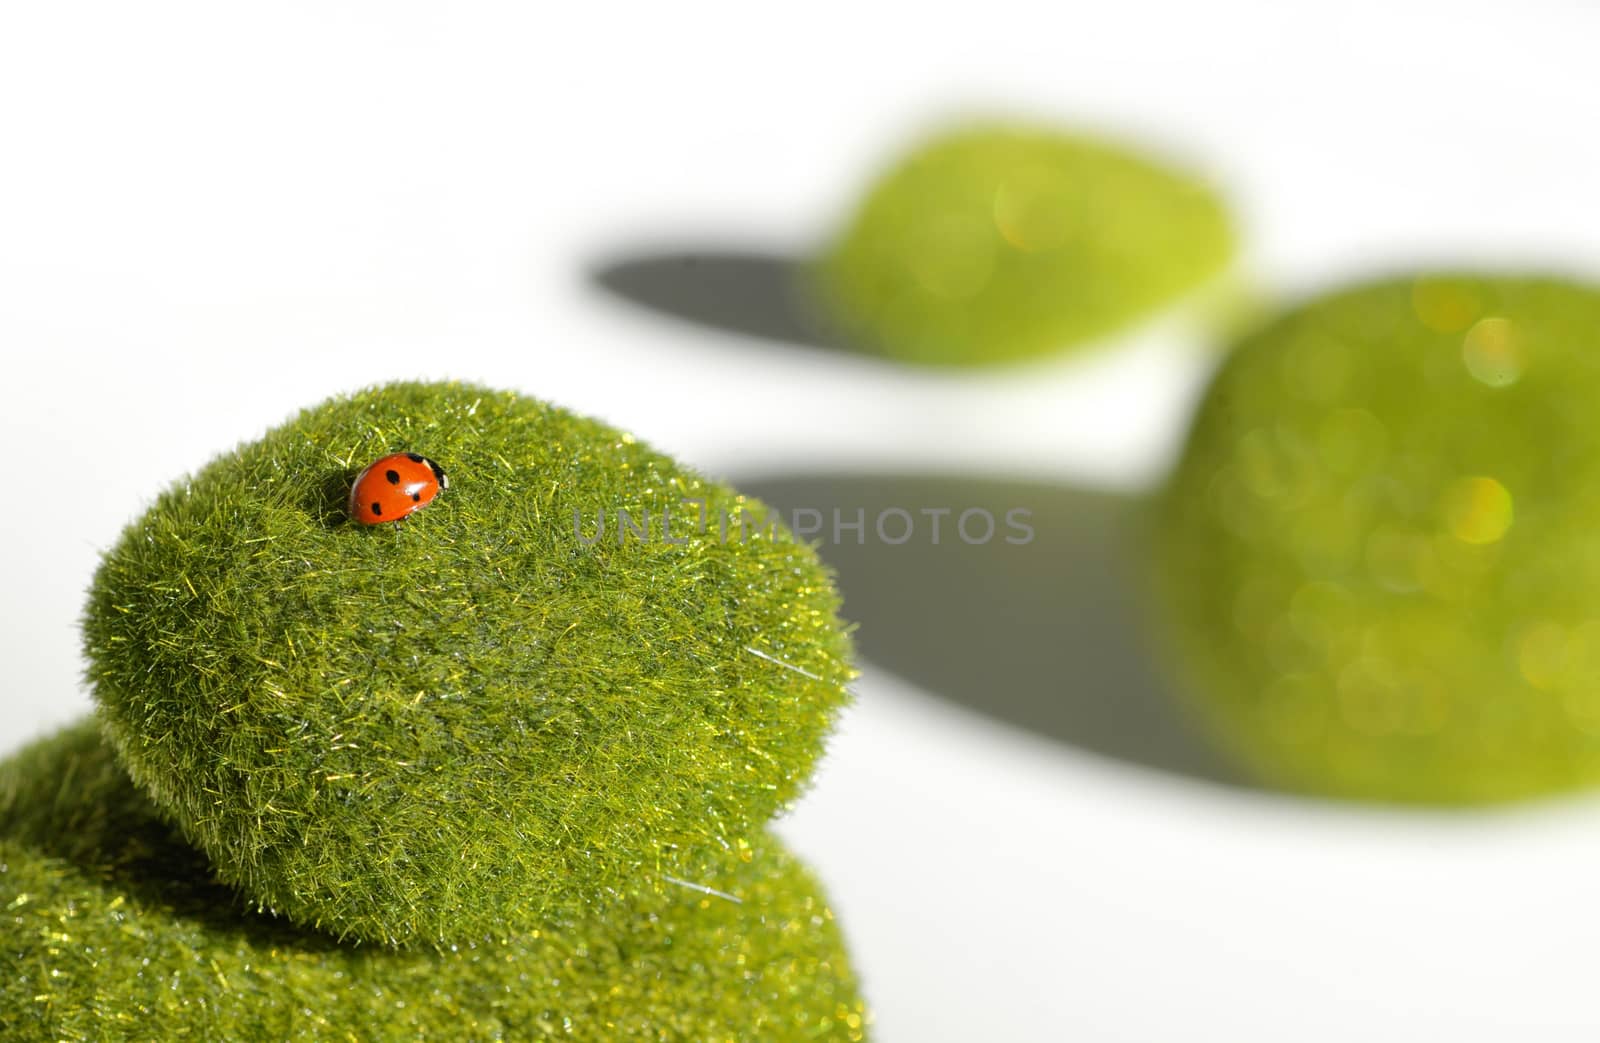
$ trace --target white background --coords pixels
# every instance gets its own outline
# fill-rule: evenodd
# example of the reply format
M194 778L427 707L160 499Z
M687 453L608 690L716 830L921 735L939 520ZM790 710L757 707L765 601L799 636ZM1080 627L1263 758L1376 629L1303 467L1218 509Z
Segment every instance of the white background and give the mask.
M911 372L832 353L789 349L658 317L596 290L585 273L605 260L689 240L802 251L825 235L869 173L921 130L953 112L1022 112L1151 140L1217 178L1236 200L1248 235L1248 267L1271 288L1296 293L1413 262L1490 260L1600 269L1599 10L1581 4L1111 3L1021 6L987 0L964 4L654 6L636 11L523 4L12 4L0 16L0 436L7 460L0 525L0 648L6 658L0 748L9 749L86 710L75 624L96 554L165 482L327 394L390 378L451 376L517 388L614 421L713 473L859 468L962 472L1138 487L1157 480L1175 448L1207 359L1193 324L1164 321L1093 357L977 378ZM831 885L886 1043L956 1040L1593 1040L1600 1032L1599 801L1581 800L1480 817L1382 813L1200 785L1071 750L940 702L870 665L817 787L783 827Z

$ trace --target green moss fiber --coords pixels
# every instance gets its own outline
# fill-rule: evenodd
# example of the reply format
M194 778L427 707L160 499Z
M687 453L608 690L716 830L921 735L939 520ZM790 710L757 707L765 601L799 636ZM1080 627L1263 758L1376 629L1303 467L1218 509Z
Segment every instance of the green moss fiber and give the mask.
M560 924L501 943L464 944L446 951L343 945L245 908L128 779L91 721L33 745L0 766L0 1037L8 1041L315 1041L652 1040L860 1040L863 1011L832 915L817 882L773 839L759 835L744 858L731 856L703 881L741 902L682 889L632 900L598 917Z
M1316 793L1389 801L1456 803L1491 802L1600 783L1600 384L1600 291L1559 279L1441 275L1394 279L1316 299L1242 341L1207 393L1179 464L1155 512L1155 560L1181 661L1202 708L1236 750L1271 782Z
M387 943L449 943L512 935L613 899L663 888L666 875L691 879L746 840L803 785L846 693L851 652L830 578L811 550L780 529L719 532L718 516L761 508L608 426L519 395L455 384L398 384L328 400L166 490L106 556L94 580L85 625L90 680L109 735L135 779L213 860L221 877L267 908L341 936ZM421 451L447 469L450 488L400 526L358 526L343 513L349 479L370 460L397 450ZM616 538L619 508L652 520L652 536ZM710 502L706 531L686 497ZM671 544L660 537L662 509L673 512ZM604 509L606 536L586 546Z
M1009 361L1055 352L1113 331L1219 273L1234 252L1230 216L1217 196L1194 177L1108 143L1027 126L977 125L938 138L914 151L878 181L812 273L819 300L848 337L906 362L967 365Z

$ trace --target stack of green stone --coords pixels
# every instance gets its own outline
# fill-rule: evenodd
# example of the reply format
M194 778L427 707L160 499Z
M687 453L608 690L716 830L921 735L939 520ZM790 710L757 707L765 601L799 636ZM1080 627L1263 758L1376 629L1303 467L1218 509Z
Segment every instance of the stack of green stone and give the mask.
M826 894L766 824L805 784L854 676L831 576L780 524L724 529L716 519L759 517L760 505L677 464L618 430L523 396L455 384L399 384L325 402L167 489L103 559L89 599L84 632L98 714L0 764L0 1034L7 1040L668 1040L862 1040L865 1012ZM350 479L369 460L407 449L428 454L450 472L450 489L401 524L357 526L342 511Z

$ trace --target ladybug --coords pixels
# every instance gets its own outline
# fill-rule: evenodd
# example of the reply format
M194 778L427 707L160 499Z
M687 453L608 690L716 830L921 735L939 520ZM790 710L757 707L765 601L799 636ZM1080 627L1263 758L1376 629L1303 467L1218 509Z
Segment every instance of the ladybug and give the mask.
M448 487L448 480L442 468L435 462L417 453L398 453L383 457L363 469L352 484L348 504L349 513L358 522L369 525L400 521L430 503L440 491Z

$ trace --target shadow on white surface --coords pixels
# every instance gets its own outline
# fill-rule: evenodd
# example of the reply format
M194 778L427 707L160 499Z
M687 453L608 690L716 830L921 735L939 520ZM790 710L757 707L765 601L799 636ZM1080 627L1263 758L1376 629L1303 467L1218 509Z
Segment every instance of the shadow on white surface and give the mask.
M1124 762L1208 783L1250 785L1209 742L1163 683L1142 617L1142 579L1137 570L1138 499L1063 485L962 477L923 477L840 474L741 479L735 484L776 508L788 520L821 518L820 554L838 573L846 618L858 624L857 641L862 658L913 683L917 688L1039 736ZM979 510L995 520L994 535L979 542L987 523L976 513L962 534L960 515ZM908 514L917 527L904 543L899 540ZM946 511L936 537L932 515Z
M704 327L801 347L850 352L854 350L831 332L805 299L802 282L805 259L776 251L685 246L624 255L591 268L590 283L631 304Z

